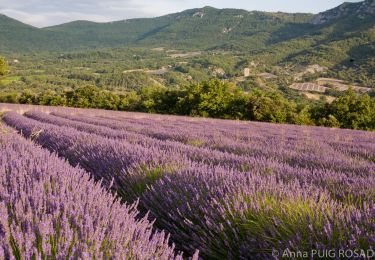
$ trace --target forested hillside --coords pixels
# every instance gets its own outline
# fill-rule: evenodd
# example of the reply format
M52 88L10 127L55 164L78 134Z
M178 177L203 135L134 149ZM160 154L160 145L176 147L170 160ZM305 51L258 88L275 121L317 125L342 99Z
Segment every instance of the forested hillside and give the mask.
M182 12L155 18L134 19L105 23L98 23L86 21L78 21L51 27L39 29L26 25L2 15L1 26L1 34L11 42L17 42L32 39L25 50L62 50L91 47L105 47L129 45L156 46L167 46L172 48L199 49L221 48L238 50L249 49L258 49L262 46L271 42L285 40L300 33L306 29L314 27L310 22L313 16L309 14L297 14L254 12L234 9L217 9L210 7L206 7L198 9L193 9ZM5 50L15 50L11 45L3 48ZM46 37L50 37L48 42L44 41ZM288 35L281 35L284 30ZM24 47L20 45L20 49Z
M202 51L203 50L231 51L235 53L250 53L256 59L275 64L293 63L298 64L312 64L316 63L333 68L338 71L344 67L344 72L356 78L369 76L373 72L375 37L375 0L367 0L359 3L345 3L340 6L317 15L303 14L272 13L231 9L217 9L210 7L187 10L182 12L154 18L134 19L105 23L97 23L86 21L78 21L51 27L38 29L19 22L5 16L0 16L0 52L6 53L13 52L44 51L65 51L90 48L113 47L147 47L151 48L162 47L173 49Z
M52 32L48 32L29 25L25 24L1 14L0 15L0 53L8 53L17 52L26 53L31 51L54 50L61 49L67 47L66 42L64 42L64 38L68 40L64 34Z
M29 47L25 50L70 49L82 47L101 47L129 45L162 46L201 49L217 48L235 50L258 50L262 47L269 46L282 42L304 38L310 41L310 45L345 38L356 35L366 34L374 25L374 18L370 11L374 2L373 0L369 0L359 3L346 4L318 15L303 14L272 13L231 9L217 9L210 7L189 10L156 18L134 19L105 23L97 23L86 21L78 21L51 27L39 29L31 27L1 15L0 28L3 42L7 41L13 45L1 46L4 50L16 47L27 39ZM50 41L45 41L48 36Z

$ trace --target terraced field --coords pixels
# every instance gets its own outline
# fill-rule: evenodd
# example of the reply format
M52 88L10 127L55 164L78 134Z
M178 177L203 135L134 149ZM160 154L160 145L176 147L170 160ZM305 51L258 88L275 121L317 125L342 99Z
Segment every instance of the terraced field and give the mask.
M288 87L290 88L301 91L310 91L323 93L329 88L313 83L295 83Z

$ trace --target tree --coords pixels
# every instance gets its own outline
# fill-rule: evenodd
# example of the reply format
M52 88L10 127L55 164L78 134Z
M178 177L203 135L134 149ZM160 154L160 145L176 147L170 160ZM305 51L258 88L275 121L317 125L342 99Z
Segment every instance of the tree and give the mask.
M356 93L350 88L346 93L338 98L330 104L319 105L311 111L314 118L317 124L326 126L335 127L348 128L352 129L373 130L375 129L375 99L366 94L360 95Z
M375 113L375 101L366 94L361 95L357 95L354 91L350 89L344 96L338 98L332 103L330 107L331 113L340 123L341 127L355 129L361 129L366 130L375 129L374 121Z
M235 85L228 83L224 83L218 80L214 80L207 82L203 83L201 87L202 92L200 94L200 102L198 106L198 110L200 115L210 117L228 117L229 108L235 97L239 92Z
M131 92L126 92L120 95L119 110L126 111L136 111L139 106L141 99L141 97L134 91L129 91Z
M111 92L107 91L100 91L96 93L96 97L95 102L96 108L98 108L110 110L118 110L118 106L120 102L120 100L119 96Z
M3 57L0 57L0 76L2 76L6 75L9 71L8 65L6 61Z
M53 91L49 90L46 91L40 94L39 95L38 101L40 105L45 105L60 106L64 106L66 103L65 97L64 97Z
M37 94L34 93L29 90L25 90L21 95L19 98L19 103L24 104L37 104L39 103L39 99Z
M327 127L336 128L340 128L341 124L340 123L336 118L336 117L332 115L328 115L328 117L327 118L323 118L319 120L319 125L321 125Z
M238 100L242 93L235 85L217 80L209 81L197 84L193 84L185 88L183 92L184 93L183 97L179 97L178 106L181 110L184 110L183 114L198 115L206 117L227 118L231 117L231 115L243 115L235 112L233 106L234 102L242 103Z
M305 106L296 114L294 118L293 123L299 125L314 125L314 123L312 119L311 120L310 108L309 106Z
M271 122L278 123L288 123L292 122L295 115L296 106L294 103L287 100L277 92L273 92L269 93L258 89L251 92L249 99L250 116L249 116L251 120Z
M77 88L73 91L66 93L67 99L70 106L82 108L93 108L97 107L96 104L97 99L96 101L97 94L99 90L97 87L88 85L89 86L85 86Z

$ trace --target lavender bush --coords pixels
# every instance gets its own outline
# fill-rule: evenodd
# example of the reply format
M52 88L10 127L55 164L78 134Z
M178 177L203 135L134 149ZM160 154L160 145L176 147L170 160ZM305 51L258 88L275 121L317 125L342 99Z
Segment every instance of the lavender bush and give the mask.
M320 187L304 184L295 179L288 182L281 181L275 176L252 173L248 174L232 171L222 168L206 168L199 166L177 172L172 176L166 176L161 180L157 181L150 189L146 191L141 200L153 213L160 225L170 232L175 241L185 241L181 248L188 252L194 252L195 247L200 249L202 257L220 259L226 258L235 259L260 258L270 258L273 249L278 250L288 248L292 251L318 249L353 249L357 248L366 249L373 248L375 241L375 230L373 225L375 213L375 208L373 200L369 200L359 207L331 199L329 192Z
M77 116L54 112L52 114L72 120L110 128L130 132L141 133L164 141L171 140L185 143L191 146L199 146L240 155L261 156L268 158L277 158L293 166L309 168L327 169L354 172L369 171L368 159L374 161L375 149L371 141L375 137L374 133L364 133L360 131L336 130L332 131L322 128L311 128L296 126L281 126L262 123L242 124L234 124L226 126L227 122L223 123L209 120L200 126L182 125L173 121L164 120L162 124L156 122L152 123L151 119L143 120L130 119L125 120L102 118L94 118L86 116ZM343 150L343 147L352 148ZM362 152L357 151L362 147ZM373 170L374 164L370 164Z
M182 259L182 256L175 253L173 247L168 246L168 237L162 232L153 233L152 224L145 218L138 218L137 204L129 205L121 205L112 195L102 188L100 183L95 184L83 170L73 167L46 151L19 137L0 125L0 248L0 259L156 259Z
M192 161L213 165L220 165L244 171L260 171L268 173L271 171L285 180L298 178L301 182L306 182L319 185L329 190L335 199L344 200L360 201L365 197L370 198L375 196L375 192L373 188L375 184L372 174L375 170L375 163L360 157L352 158L336 151L332 155L332 148L325 148L317 143L320 149L309 149L313 155L308 156L300 151L296 152L297 146L302 144L296 144L291 141L288 145L288 150L281 142L277 143L275 137L271 141L275 143L270 147L260 141L251 145L247 145L248 149L259 150L264 147L262 154L258 154L251 156L247 155L237 155L203 147L199 148L168 140L164 141L156 140L138 133L129 133L124 131L116 130L96 125L102 121L81 116L63 115L60 113L61 118L37 112L27 112L26 116L36 119L40 121L62 126L69 126L87 132L118 139L124 139L132 143L135 143L147 148L159 149L166 152L169 161L179 160L178 154L186 156ZM119 128L122 124L114 124L113 128ZM117 160L111 156L110 162L114 163ZM324 161L325 167L316 167ZM334 166L332 171L327 165ZM280 145L285 149L278 149ZM306 163L310 167L303 167ZM115 144L114 150L119 147ZM95 125L88 124L90 122ZM288 155L287 157L281 154Z
M312 249L373 249L375 242L375 200L375 134L370 132L329 129L325 128L267 124L168 116L86 110L72 110L54 109L50 115L36 111L26 113L26 117L12 113L5 114L3 120L25 136L66 158L74 165L80 165L107 186L114 180L112 187L128 202L139 197L140 209L149 211L157 226L169 232L178 249L192 256L198 247L203 258L214 259L229 259L270 258L273 249L307 250Z

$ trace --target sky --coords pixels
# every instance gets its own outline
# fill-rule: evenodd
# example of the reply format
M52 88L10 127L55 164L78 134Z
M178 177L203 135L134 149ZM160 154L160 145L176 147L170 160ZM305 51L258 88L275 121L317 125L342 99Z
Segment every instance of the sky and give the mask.
M110 0L106 1L100 0L0 0L0 13L34 26L39 27L44 27L63 23L76 20L86 20L98 22L105 22L135 18L153 17L181 11L188 9L209 6L220 8L238 8L248 10L294 12L300 12L317 13L337 6L344 2L340 0L236 0L216 0L212 1L196 0L192 1L188 0L154 0L150 1L142 0ZM345 2L358 2L361 0L348 0Z

